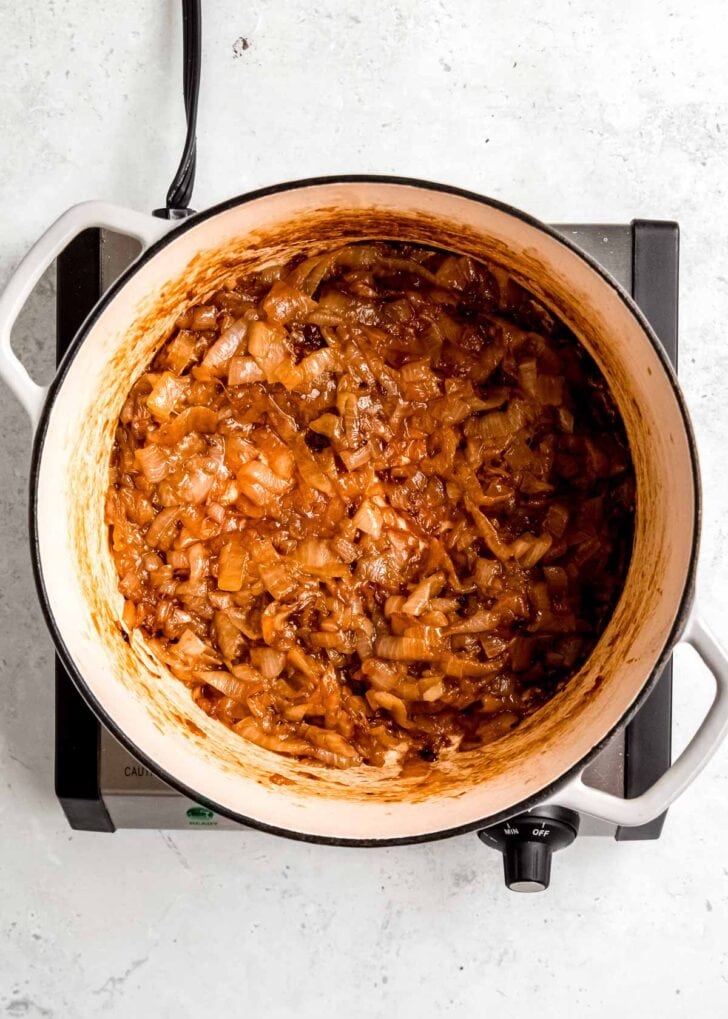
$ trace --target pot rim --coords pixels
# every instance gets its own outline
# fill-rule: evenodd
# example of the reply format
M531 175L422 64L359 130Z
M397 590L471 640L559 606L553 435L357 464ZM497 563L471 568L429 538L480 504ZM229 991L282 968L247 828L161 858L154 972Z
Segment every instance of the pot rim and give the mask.
M190 799L241 825L298 841L330 845L368 848L424 843L452 837L492 826L532 808L553 796L594 759L619 729L627 724L649 697L687 620L694 593L702 514L701 487L696 443L687 407L675 372L656 333L630 294L592 257L551 226L506 203L454 186L414 178L372 174L350 174L314 177L280 183L232 197L184 219L144 250L100 297L73 338L49 386L34 438L30 467L29 530L32 570L42 612L60 659L82 697L100 721L131 755L171 787ZM121 729L90 689L71 656L51 608L41 565L37 524L38 484L43 451L52 409L70 367L84 341L102 313L135 274L173 240L201 222L239 206L278 193L334 184L381 184L415 188L461 197L499 210L549 235L581 258L609 285L636 319L654 349L675 395L687 438L692 470L695 517L689 562L674 622L656 664L627 711L581 760L537 793L498 813L458 826L417 835L382 838L357 838L322 836L267 824L225 807L177 779L136 746L132 737Z

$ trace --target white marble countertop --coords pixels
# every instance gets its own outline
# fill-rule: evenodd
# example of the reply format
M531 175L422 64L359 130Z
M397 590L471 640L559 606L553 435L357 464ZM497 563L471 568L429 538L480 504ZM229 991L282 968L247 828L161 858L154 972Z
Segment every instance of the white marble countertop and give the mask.
M262 1016L279 1019L342 1015L352 1018L537 1014L717 1017L728 1013L728 745L671 811L660 842L625 844L585 838L555 860L553 888L541 896L516 896L503 890L499 860L472 836L420 847L362 851L301 845L257 833L123 832L110 836L70 832L53 794L52 652L32 587L25 531L29 430L19 406L4 389L0 405L0 1016ZM503 199L548 221L625 222L634 217L677 219L682 227L680 372L698 435L705 489L703 583L709 619L719 628L728 606L726 439L728 432L728 203L728 119L722 3L635 2L372 0L322 3L220 0L206 5L204 77L200 120L197 207L275 181L336 172L386 172L437 179ZM98 196L146 210L162 203L181 145L180 50L176 3L94 4L88 0L0 2L0 284L50 221L71 203ZM36 370L50 370L54 283L48 278L19 331L18 346ZM707 681L686 652L677 656L677 739L684 740L705 702Z

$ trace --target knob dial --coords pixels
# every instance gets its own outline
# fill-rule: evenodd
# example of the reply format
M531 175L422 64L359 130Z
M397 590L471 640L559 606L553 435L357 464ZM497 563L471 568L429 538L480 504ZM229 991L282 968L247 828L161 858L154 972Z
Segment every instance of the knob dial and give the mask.
M551 860L553 852L570 845L577 836L579 825L579 815L570 810L554 806L543 806L477 833L481 841L501 851L503 855L505 883L510 890L522 892L544 891L550 884Z

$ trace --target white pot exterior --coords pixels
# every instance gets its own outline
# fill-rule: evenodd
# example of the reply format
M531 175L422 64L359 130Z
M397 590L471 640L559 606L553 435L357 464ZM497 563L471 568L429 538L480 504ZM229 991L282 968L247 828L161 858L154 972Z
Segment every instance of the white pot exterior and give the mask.
M34 457L32 515L39 583L51 627L86 696L107 724L152 768L212 808L266 827L314 838L373 841L429 837L511 814L572 773L630 711L684 625L698 534L698 472L685 411L668 365L624 292L554 233L513 211L460 193L404 183L354 180L305 184L239 200L186 223L150 249L100 304L61 368L41 420ZM119 635L122 604L102 513L115 425L127 392L168 334L184 302L215 290L226 275L290 257L299 250L316 250L371 236L412 240L494 260L506 267L572 328L599 363L625 420L637 476L637 506L634 556L621 600L593 654L568 687L509 736L482 750L437 763L428 782L365 767L340 773L289 760L247 743L195 707L186 688L152 658L137 635L129 647Z

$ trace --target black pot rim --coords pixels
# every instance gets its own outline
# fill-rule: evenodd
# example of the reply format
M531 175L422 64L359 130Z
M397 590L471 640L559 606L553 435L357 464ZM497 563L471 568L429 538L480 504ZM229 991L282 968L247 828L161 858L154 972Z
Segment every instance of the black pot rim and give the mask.
M594 759L617 731L627 724L645 702L656 683L686 622L693 596L701 525L701 492L696 444L687 408L673 368L653 329L630 295L589 255L552 227L508 204L457 187L418 179L385 175L354 174L316 177L280 183L228 199L180 222L147 248L124 272L100 298L83 323L68 348L49 387L34 438L30 470L29 527L33 574L43 614L58 654L80 693L102 723L132 755L167 784L192 800L242 825L299 841L338 846L377 847L423 843L455 836L488 827L535 807L553 796ZM172 241L201 222L233 208L276 193L334 184L361 184L365 183L395 185L458 196L502 211L550 236L579 256L611 287L635 318L650 341L670 382L681 413L691 457L695 518L690 559L674 623L656 664L629 709L589 752L566 772L534 794L496 814L458 826L417 835L378 839L323 836L277 827L239 813L201 794L159 766L121 729L92 692L70 654L51 608L41 566L37 525L38 478L51 410L70 367L86 337L104 310L136 272Z

